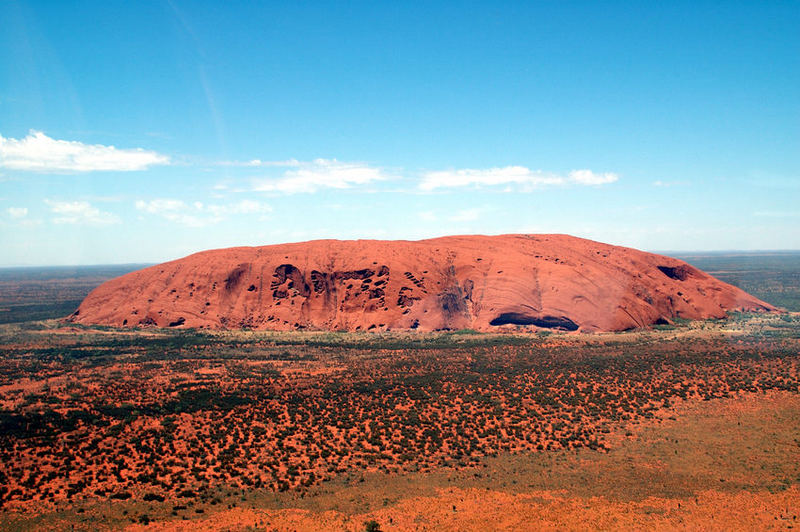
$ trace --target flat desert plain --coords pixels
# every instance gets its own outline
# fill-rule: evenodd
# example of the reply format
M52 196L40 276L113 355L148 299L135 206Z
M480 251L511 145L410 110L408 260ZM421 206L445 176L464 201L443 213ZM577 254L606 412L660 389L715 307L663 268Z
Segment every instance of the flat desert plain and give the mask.
M531 332L309 332L229 331L91 326L51 319L0 325L0 528L11 530L97 530L116 529L193 530L357 530L630 529L782 530L797 527L800 514L800 314L788 313L734 313L720 320L684 321L621 333ZM795 290L784 274L774 274L760 296L772 304L775 293L791 302Z
M67 325L54 321L2 326L1 435L2 527L8 529L157 527L224 529L363 529L376 524L380 529L607 528L700 526L756 528L794 526L798 513L800 469L800 317L791 314L737 315L728 320L693 322L622 334L477 334L469 331L421 334L218 332L113 329Z

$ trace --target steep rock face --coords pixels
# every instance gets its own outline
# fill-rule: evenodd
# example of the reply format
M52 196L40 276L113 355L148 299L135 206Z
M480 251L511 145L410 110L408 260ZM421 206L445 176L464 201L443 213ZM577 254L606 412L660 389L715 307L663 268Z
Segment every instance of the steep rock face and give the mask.
M363 330L413 329L429 330L470 328L485 331L521 326L567 330L614 331L665 323L676 317L694 319L724 317L728 310L775 310L770 305L677 259L563 235L507 235L499 236L457 236L418 241L326 240L259 247L243 247L207 251L124 275L103 284L90 293L70 320L79 323L134 327L139 326L220 328Z

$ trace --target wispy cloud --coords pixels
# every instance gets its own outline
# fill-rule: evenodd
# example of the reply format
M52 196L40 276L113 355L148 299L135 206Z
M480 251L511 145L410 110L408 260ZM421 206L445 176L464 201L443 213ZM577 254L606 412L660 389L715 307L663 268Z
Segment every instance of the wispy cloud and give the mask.
M25 218L28 214L28 208L24 207L10 207L6 209L9 216L14 219L18 219Z
M565 175L544 172L540 170L532 170L523 166L509 166L484 169L460 169L428 172L423 175L419 186L421 190L430 191L443 188L468 187L488 187L505 186L506 188L528 190L548 186L571 185L600 185L612 183L618 180L618 176L613 173L597 173L586 169L574 170Z
M614 173L596 173L587 169L581 169L570 171L566 178L566 182L582 185L600 185L612 183L618 181L618 175Z
M26 207L9 207L4 210L6 217L4 218L0 217L0 226L7 226L8 224L5 220L10 220L10 223L16 228L30 228L39 226L43 223L41 219L34 219L29 216L29 209Z
M381 169L362 163L344 162L333 159L317 159L310 162L300 162L295 168L288 170L279 178L257 180L254 189L261 192L274 192L290 194L299 193L312 193L324 188L345 189L356 186L368 184L389 178Z
M44 201L49 207L54 216L52 221L57 224L96 225L107 225L120 223L119 217L111 213L102 211L95 207L86 201L80 201L68 202L45 199Z
M292 158L292 159L272 161L265 161L258 159L254 159L247 161L223 161L217 164L221 166L246 167L298 167L305 164L300 161Z
M146 213L160 216L172 222L182 225L193 227L200 227L214 222L205 217L197 216L200 210L196 207L193 208L181 200L169 199L156 199L149 201L139 200L135 202L136 209Z
M167 212L172 212L185 209L187 208L187 204L183 200L169 199L155 199L150 201L138 200L135 203L135 207L140 210L153 214L161 214Z
M136 209L146 213L156 215L178 224L190 227L200 227L218 223L229 217L239 215L259 215L264 216L272 211L271 207L265 203L252 200L242 200L238 202L227 204L205 204L201 202L187 203L181 200L173 199L156 199L148 201L140 200L135 202Z
M198 208L204 209L216 216L225 217L233 215L240 215L267 214L273 210L268 204L253 200L242 200L238 202L227 204L212 204L208 205L196 204Z
M40 172L52 171L57 172L126 171L143 170L155 165L164 165L170 162L168 157L155 152L139 148L131 149L119 149L113 146L85 144L77 141L58 140L49 137L41 132L32 130L27 136L21 139L6 138L0 135L0 166L7 169Z

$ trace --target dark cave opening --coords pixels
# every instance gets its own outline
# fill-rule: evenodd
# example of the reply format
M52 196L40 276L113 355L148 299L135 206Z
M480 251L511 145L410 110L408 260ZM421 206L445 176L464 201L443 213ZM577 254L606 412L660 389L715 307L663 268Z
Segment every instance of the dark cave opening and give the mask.
M509 324L518 325L533 325L539 327L546 328L559 329L569 331L574 331L578 329L578 325L567 317L546 316L538 317L512 312L501 314L490 322L490 325L497 326Z

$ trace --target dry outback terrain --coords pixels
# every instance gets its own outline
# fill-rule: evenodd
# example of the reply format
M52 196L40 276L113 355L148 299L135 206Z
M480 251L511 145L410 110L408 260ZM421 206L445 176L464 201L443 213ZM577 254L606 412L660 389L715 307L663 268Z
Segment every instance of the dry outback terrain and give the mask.
M51 321L1 326L0 405L0 529L102 529L106 528L306 530L548 528L785 528L797 526L800 497L800 317L792 314L735 314L729 320L683 321L649 330L610 334L549 333L358 333L109 329Z
M550 235L551 257L535 250L541 241L524 237L522 247L537 266L526 274L527 292L503 276L513 261L488 263L489 242L470 248L462 240L449 268L436 272L407 253L383 253L316 266L284 252L276 266L263 248L244 248L219 271L202 270L227 254L152 267L102 284L74 313L68 302L109 278L110 270L39 272L2 271L8 311L0 328L0 530L362 530L621 529L784 530L800 527L800 316L800 255L684 257L689 262ZM552 282L599 252L615 266L553 289ZM589 304L618 310L608 322L592 321ZM763 298L759 300L696 269L711 268L718 276ZM275 321L291 304L305 323ZM242 268L241 254L261 255L261 266ZM248 312L260 319L244 330L237 316ZM603 298L603 287L617 289L615 298ZM71 313L71 319L29 321ZM265 315L250 312L259 300ZM431 254L442 242L426 241ZM331 242L314 243L330 253ZM335 331L310 330L315 323Z

